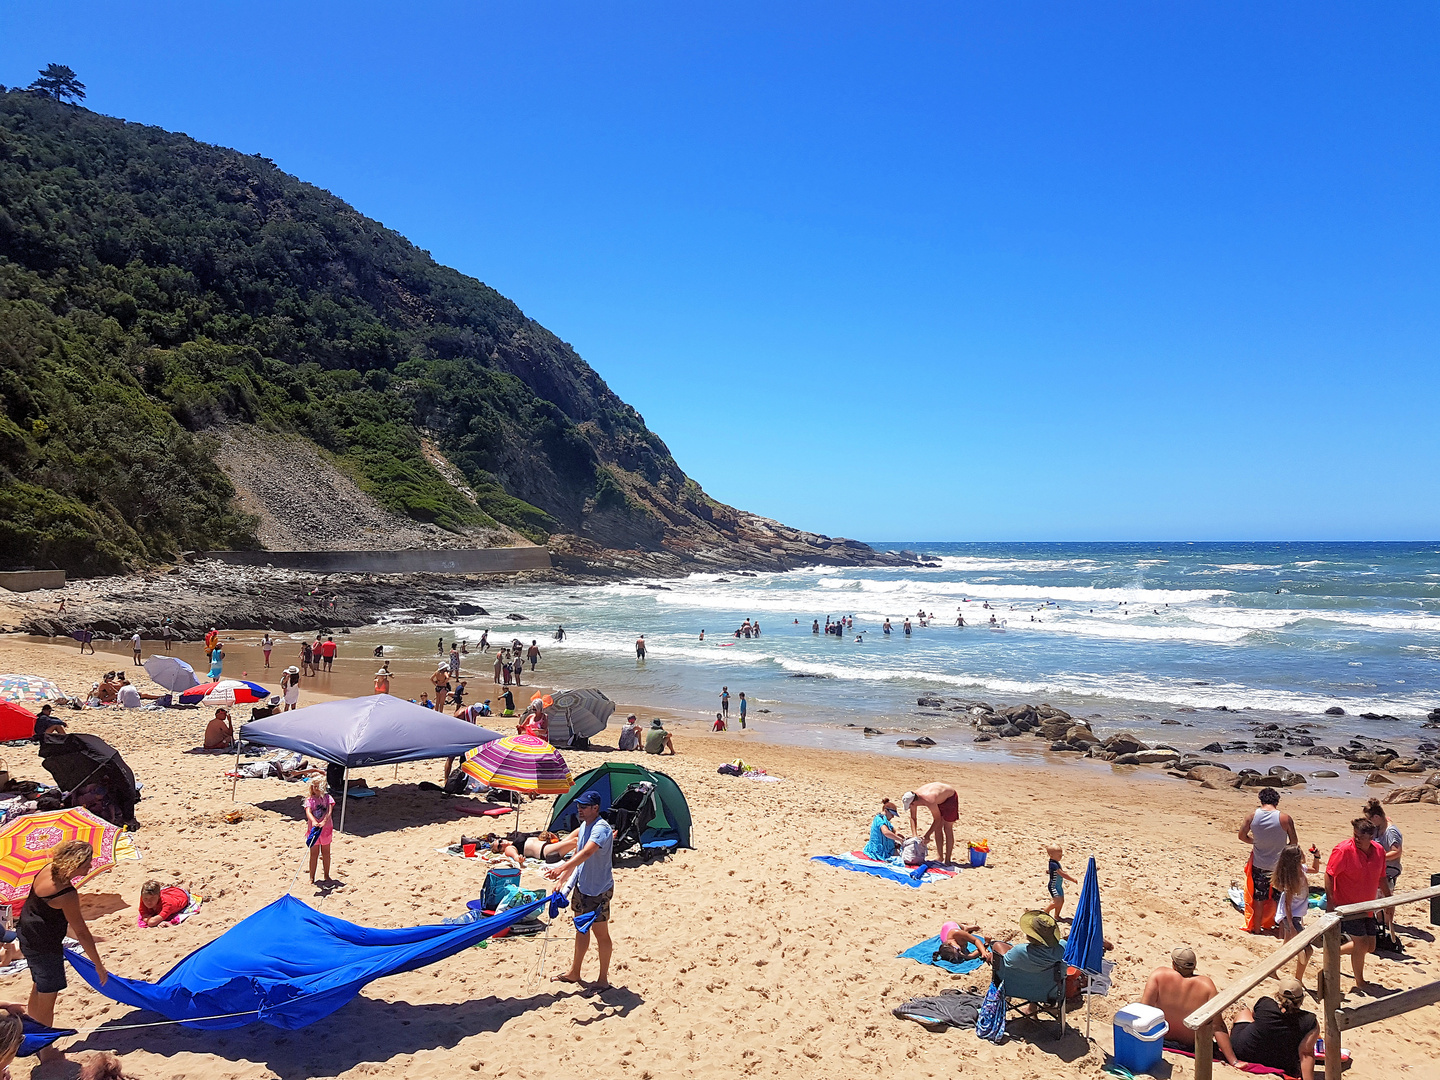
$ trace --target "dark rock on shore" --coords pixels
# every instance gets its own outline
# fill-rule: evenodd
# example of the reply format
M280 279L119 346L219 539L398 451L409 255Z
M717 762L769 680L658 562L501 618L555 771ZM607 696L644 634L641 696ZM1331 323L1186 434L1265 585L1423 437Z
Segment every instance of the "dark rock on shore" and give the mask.
M1325 715L1334 716L1342 716L1346 715L1345 710L1341 707L1337 706L1333 706L1325 710Z

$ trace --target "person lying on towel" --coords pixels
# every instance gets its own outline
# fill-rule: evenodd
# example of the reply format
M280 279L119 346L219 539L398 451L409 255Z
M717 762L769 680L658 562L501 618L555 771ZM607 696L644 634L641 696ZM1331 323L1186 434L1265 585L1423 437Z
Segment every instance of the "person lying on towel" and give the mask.
M186 890L177 886L163 887L158 881L151 879L143 885L138 909L139 917L145 927L152 928L173 919L189 906L191 899Z

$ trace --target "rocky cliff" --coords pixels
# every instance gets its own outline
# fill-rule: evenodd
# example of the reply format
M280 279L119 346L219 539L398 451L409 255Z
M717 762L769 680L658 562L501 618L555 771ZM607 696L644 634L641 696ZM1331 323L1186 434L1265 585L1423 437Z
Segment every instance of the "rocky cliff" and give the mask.
M892 561L860 544L803 532L718 504L685 475L663 442L573 349L491 287L434 262L428 254L334 196L284 173L270 161L13 90L0 95L0 561L98 573L157 563L182 550L272 545L304 547L317 530L286 519L306 497L303 474L263 484L244 478L245 429L311 445L295 459L319 457L344 475L331 489L357 492L353 517L370 546L543 542L574 573L629 566L637 572L678 573L694 568Z

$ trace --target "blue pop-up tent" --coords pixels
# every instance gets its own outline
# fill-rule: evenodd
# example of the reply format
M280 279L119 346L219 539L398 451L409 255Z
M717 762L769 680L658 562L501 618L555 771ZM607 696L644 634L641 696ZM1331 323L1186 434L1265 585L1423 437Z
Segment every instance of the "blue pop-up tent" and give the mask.
M423 967L457 953L534 914L552 898L546 897L473 922L387 930L364 927L324 914L287 894L245 919L214 940L187 956L155 983L110 974L102 988L93 965L82 953L67 950L68 961L93 989L114 1000L157 1013L191 1027L214 1030L235 1028L259 1021L285 1029L300 1029L328 1016L355 997L363 986L374 979Z
M241 726L238 739L255 745L288 749L343 766L347 772L352 768L447 757L461 757L469 750L501 737L498 733L387 694L326 702L270 716ZM343 795L340 826L343 832L349 782ZM239 750L237 745L236 769L238 774Z

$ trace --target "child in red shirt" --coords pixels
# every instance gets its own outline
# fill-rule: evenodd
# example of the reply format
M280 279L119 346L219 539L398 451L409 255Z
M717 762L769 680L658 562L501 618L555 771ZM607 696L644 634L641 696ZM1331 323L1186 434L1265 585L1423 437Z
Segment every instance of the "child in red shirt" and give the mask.
M191 902L187 891L177 886L162 887L158 881L152 880L146 882L142 888L138 911L141 924L146 927L152 927L168 922L185 910Z

